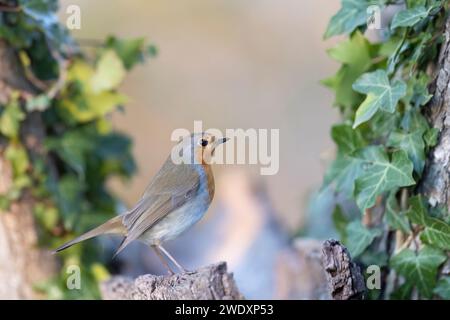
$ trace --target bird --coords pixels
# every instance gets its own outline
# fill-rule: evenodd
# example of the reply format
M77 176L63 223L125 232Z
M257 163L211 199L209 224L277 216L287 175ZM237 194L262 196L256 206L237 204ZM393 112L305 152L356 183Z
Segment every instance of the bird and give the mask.
M215 185L211 162L216 147L229 140L228 138L217 137L207 132L198 132L185 136L174 146L183 160L179 163L174 161L172 152L148 185L139 201L128 211L111 219L99 226L60 246L53 251L56 253L66 249L78 243L105 234L118 234L124 237L114 256L118 254L134 240L140 241L152 248L170 274L175 273L164 256L166 256L181 272L188 272L162 245L165 241L173 240L196 223L204 216L214 197Z

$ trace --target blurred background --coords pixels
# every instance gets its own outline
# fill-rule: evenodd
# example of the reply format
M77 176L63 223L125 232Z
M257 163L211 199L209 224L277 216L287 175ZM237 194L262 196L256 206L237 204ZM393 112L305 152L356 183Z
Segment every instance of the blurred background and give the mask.
M326 0L305 1L291 0L208 0L170 1L164 0L92 1L63 0L59 17L66 18L65 8L73 3L81 7L81 30L72 30L74 37L81 41L100 40L111 34L126 38L145 37L158 47L158 56L132 71L123 84L121 90L131 98L124 112L113 114L114 127L132 137L138 172L130 182L111 181L111 186L127 208L138 200L146 185L167 157L173 145L169 135L177 128L193 129L193 120L202 120L204 128L280 129L280 168L277 175L261 177L258 165L218 165L214 167L216 182L216 195L211 207L203 220L179 239L166 246L189 270L222 260L229 262L229 270L234 272L238 286L247 298L316 298L312 292L314 277L300 272L299 264L309 264L302 256L302 248L318 245L314 240L293 240L297 235L306 233L307 215L318 214L308 209L311 197L320 186L327 162L334 152L329 134L330 126L337 118L337 112L332 108L333 94L318 82L333 74L338 65L326 56L326 49L332 47L336 39L324 42L322 35L331 16L338 10L339 2ZM121 273L136 275L148 272L165 273L151 250L136 242L121 257ZM314 221L319 228L329 225L329 215L322 212ZM299 279L300 288L293 288L293 278ZM291 248L298 248L293 256ZM324 237L319 231L317 238Z

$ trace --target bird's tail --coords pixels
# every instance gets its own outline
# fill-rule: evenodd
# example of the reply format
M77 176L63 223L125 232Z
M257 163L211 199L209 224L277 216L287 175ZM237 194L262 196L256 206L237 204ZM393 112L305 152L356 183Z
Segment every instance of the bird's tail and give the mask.
M56 253L72 246L73 245L88 239L104 234L119 234L126 235L126 229L122 222L122 216L118 216L111 219L99 226L72 240L64 244L56 249L53 253Z

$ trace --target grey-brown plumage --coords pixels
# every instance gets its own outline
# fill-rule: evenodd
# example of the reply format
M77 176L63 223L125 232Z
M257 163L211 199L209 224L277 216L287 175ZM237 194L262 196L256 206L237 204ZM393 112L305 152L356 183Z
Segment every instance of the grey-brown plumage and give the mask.
M166 161L147 187L142 197L134 207L123 215L113 218L100 226L68 242L55 250L57 253L79 242L104 234L119 234L125 236L116 253L120 252L132 241L139 240L153 247L161 259L163 253L179 267L183 269L161 245L165 241L173 239L197 222L204 214L208 208L214 195L214 180L212 170L209 163L204 159L210 159L216 147L227 139L217 139L208 133L199 133L187 137L180 141L177 147L181 150L186 159L193 159L192 163L174 164L170 156ZM164 264L168 267L167 263L163 260Z

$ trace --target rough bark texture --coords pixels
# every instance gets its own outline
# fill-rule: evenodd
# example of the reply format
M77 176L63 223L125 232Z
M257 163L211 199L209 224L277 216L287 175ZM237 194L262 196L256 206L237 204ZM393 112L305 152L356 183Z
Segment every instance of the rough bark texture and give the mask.
M55 266L55 261L47 251L41 250L37 247L38 241L38 236L32 211L33 199L25 193L19 201L12 204L8 212L0 212L0 299L28 299L36 297L33 290L33 284L46 278L53 273ZM35 94L35 89L25 76L16 54L4 41L0 41L0 104L7 102L12 91L17 90L24 96ZM43 133L39 114L33 113L28 115L24 122L21 137L30 154L39 153ZM12 172L10 164L3 156L6 143L0 139L0 193L6 192L12 184Z
M149 274L140 276L134 280L126 277L116 276L101 284L101 291L103 299L108 300L213 300L244 299L237 287L233 278L233 275L227 272L227 267L225 262L216 264L201 268L193 272L166 276L157 276Z
M418 192L428 197L431 205L435 206L440 204L449 206L450 192L450 86L450 18L446 23L444 34L445 40L442 45L438 62L437 61L435 80L432 84L430 90L433 95L433 97L425 109L425 113L431 125L435 128L439 129L439 136L438 143L428 155L423 177L419 185Z
M327 279L330 292L333 299L338 300L363 299L366 291L364 280L359 267L354 263L352 261L348 250L337 241L331 239L324 242L322 249L322 259L324 268L326 272Z

